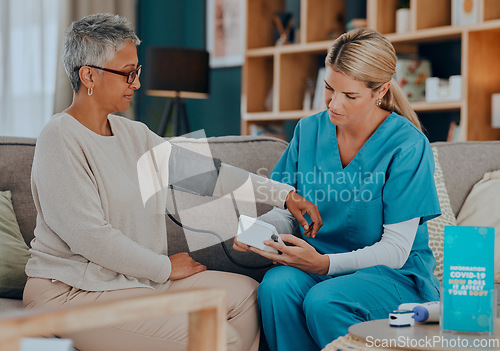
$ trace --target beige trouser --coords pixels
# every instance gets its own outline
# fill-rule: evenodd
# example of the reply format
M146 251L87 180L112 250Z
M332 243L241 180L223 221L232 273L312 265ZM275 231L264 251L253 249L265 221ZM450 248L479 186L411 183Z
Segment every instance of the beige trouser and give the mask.
M115 350L124 351L187 350L187 341L188 315L169 316L142 321L131 322L59 336L72 339L76 348L82 351L111 351ZM258 311L256 296L258 283L249 277L232 273L213 271L205 271L181 280L172 281L166 291L171 291L191 288L216 287L227 289L227 350L249 351L258 351L260 333ZM23 302L27 309L42 306L72 305L92 302L103 301L155 292L147 288L136 288L99 292L91 292L77 289L57 281L53 282L49 279L29 278L24 291Z

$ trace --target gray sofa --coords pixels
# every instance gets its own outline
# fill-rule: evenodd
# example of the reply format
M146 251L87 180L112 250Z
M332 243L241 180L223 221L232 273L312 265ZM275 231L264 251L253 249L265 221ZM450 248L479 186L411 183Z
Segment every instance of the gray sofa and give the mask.
M500 169L500 141L493 142L435 143L439 151L439 159L443 172L453 211L457 215L467 195L475 183L480 180L485 172ZM11 190L13 205L22 234L27 245L33 238L33 232L35 225L36 212L31 195L30 186L30 173L35 144L35 139L0 137L0 191ZM211 154L229 164L260 174L268 174L287 146L285 142L274 138L258 137L228 136L208 139ZM243 273L260 281L266 269L247 269L238 267L229 260L216 238L208 234L186 232L167 218L167 226L170 254L195 248L191 255L211 269ZM198 227L213 226L220 229L222 236L236 232L237 218L234 213L224 212L224 205L207 198L200 198L184 193L175 193L176 203L168 205L177 217L183 212L182 208L194 207L196 215L195 221ZM258 256L232 251L232 238L226 241L229 250L236 259L245 264L261 265L269 262ZM239 212L251 215L260 214L271 208L265 205L253 206L242 204ZM8 310L22 307L21 301L17 300L0 298L0 313ZM185 146L190 147L188 142L180 140Z

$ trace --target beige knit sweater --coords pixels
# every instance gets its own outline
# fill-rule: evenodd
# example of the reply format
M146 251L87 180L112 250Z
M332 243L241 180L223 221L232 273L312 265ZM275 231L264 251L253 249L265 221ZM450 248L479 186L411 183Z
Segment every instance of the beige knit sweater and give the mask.
M148 186L144 186L144 174L160 178L165 181L182 178L178 173L184 174L191 163L198 169L200 164L207 163L207 157L201 155L199 160L190 152L186 158L178 149L174 153L171 145L148 129L144 124L113 115L108 116L113 136L102 136L94 133L68 114L62 113L54 116L44 128L37 141L32 171L32 192L38 214L35 231L35 238L31 244L31 257L26 266L26 273L30 277L55 279L74 287L90 291L101 291L136 287L165 288L171 271L171 264L167 254L167 238L165 218L165 192L147 191ZM223 164L218 172L203 173L202 178L183 176L191 181L182 183L181 189L205 195L222 188L230 190L228 186L216 186L212 174L219 183L223 178L235 182L235 177L248 176L245 172ZM251 175L253 181L260 181L269 192L270 196L265 196L266 203L283 208L285 195L294 188ZM144 156L150 154L157 172L145 169ZM167 174L158 175L166 162L169 167L163 169ZM152 150L163 150L162 154ZM270 194L283 194L277 197Z

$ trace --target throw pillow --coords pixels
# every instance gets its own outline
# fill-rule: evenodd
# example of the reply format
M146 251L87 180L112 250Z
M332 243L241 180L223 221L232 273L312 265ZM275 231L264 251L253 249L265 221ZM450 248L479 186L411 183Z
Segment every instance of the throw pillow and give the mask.
M442 214L438 217L427 222L427 224L429 235L429 245L433 253L437 263L434 273L441 283L442 279L443 269L444 228L446 226L456 226L457 224L450 202L438 156L438 150L436 147L432 147L434 156L435 166L434 178Z
M497 171L485 173L482 179L477 183L473 187L466 199L457 217L457 221L458 225L467 226L483 226L495 228L495 283L500 283L500 217L498 211L500 207L500 170Z
M11 201L11 191L0 191L0 297L7 298L16 298L21 299L23 291L27 278L25 271L25 266L30 256L29 249L24 241L18 225Z

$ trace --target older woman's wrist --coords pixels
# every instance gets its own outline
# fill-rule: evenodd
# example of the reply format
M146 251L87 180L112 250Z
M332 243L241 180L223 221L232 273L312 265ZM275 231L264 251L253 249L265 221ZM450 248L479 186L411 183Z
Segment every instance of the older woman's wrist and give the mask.
M162 284L168 281L171 274L172 268L171 262L168 256L164 255L160 255L161 258L159 263L157 275L152 279L151 279L153 282Z

